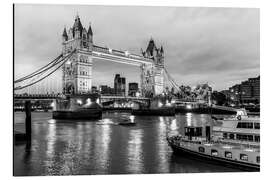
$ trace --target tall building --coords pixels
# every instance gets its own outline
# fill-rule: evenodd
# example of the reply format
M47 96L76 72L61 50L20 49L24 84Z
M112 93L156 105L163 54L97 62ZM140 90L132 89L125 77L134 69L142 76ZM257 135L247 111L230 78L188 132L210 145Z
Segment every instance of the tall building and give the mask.
M256 104L260 102L260 76L259 76L255 78L250 78L246 81L241 82L241 84L237 84L229 88L230 92L235 98L235 100L239 101L241 103L256 103Z
M132 83L129 83L128 86L128 96L132 96L135 97L137 92L138 92L139 88L138 90L138 83L134 83L136 82Z
M82 25L78 14L75 19L74 25L67 31L65 27L62 36L62 49L63 57L69 56L69 53L76 49L76 51L63 66L62 70L63 72L63 94L79 94L84 93L91 92L92 82L92 63L91 48L93 45L93 36L92 29L90 25L87 31Z
M126 88L126 80L125 78L120 76L120 74L116 74L114 80L114 87L115 95L121 96L125 96L126 92L125 94Z

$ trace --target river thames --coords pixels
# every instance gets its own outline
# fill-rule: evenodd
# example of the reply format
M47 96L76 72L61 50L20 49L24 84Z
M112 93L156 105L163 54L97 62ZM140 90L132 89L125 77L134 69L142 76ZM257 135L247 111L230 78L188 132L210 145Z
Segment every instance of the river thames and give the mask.
M51 112L32 112L32 143L27 145L24 143L14 145L14 176L63 175L79 175L102 174L120 174L175 173L191 173L214 172L240 172L241 170L211 163L191 157L175 156L166 141L166 137L167 133L178 133L183 134L185 126L200 126L213 125L209 115L203 114L194 114L190 113L184 114L178 114L174 117L135 116L136 126L131 127L116 125L120 117L126 116L130 116L130 113L103 113L103 118L99 121L82 121L60 120L53 120ZM24 123L25 114L17 111L14 115L14 124Z

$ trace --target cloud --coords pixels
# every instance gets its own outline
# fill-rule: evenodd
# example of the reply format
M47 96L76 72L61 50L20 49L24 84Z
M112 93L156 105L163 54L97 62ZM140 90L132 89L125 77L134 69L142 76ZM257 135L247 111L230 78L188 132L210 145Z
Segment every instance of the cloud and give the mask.
M235 83L260 74L260 46L259 9L243 8L231 8L169 7L120 6L97 6L53 5L37 5L17 4L15 7L15 77L25 73L21 67L26 67L30 72L47 63L61 52L61 36L64 26L68 28L72 26L74 22L74 17L78 11L82 22L86 28L91 21L94 36L94 43L98 45L111 47L117 49L124 50L128 50L135 53L140 53L140 48L145 49L150 38L153 37L158 46L163 45L165 52L165 66L179 84L185 84L193 86L195 83L208 81L211 82L215 88L219 90L227 88ZM139 69L135 67L106 62L95 62L94 72L97 75L93 81L94 85L107 84L111 84L115 73L120 73L127 77L128 82L135 81L139 82Z

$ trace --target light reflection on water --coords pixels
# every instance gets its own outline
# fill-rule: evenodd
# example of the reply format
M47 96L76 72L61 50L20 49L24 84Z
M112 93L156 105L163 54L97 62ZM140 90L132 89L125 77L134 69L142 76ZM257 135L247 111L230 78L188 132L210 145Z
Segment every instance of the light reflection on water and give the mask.
M83 174L111 174L134 173L167 173L190 172L209 172L232 171L240 171L209 164L203 162L199 163L197 160L183 159L185 157L177 157L173 156L172 151L166 141L166 135L171 132L175 132L183 134L185 126L203 126L211 124L209 116L188 113L186 114L179 114L174 117L135 117L136 126L132 127L128 127L116 125L122 116L131 116L127 113L105 113L101 121L79 121L55 120L51 119L49 114L35 114L35 118L41 116L37 120L33 119L32 132L32 142L30 147L31 151L26 151L25 144L14 146L14 175L60 175ZM98 122L104 122L99 125ZM17 117L21 114L16 114Z
M142 129L131 129L128 134L128 145L127 149L128 159L127 157L128 163L127 168L128 172L136 173L140 173L144 167L143 168L142 157L142 141L143 133Z

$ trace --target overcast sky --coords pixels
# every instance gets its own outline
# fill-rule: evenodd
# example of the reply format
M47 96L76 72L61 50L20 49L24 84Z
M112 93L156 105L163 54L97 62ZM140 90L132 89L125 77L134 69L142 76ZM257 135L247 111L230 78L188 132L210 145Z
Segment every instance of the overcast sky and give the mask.
M259 17L259 9L233 8L207 8L165 7L121 6L90 6L86 5L82 6L68 5L15 5L15 78L25 75L46 64L61 53L61 35L65 26L68 28L73 25L76 14L79 14L82 23L87 29L90 22L91 22L94 38L94 44L122 50L127 50L134 53L140 53L140 48L145 49L151 36L153 38L157 46L163 45L165 53L165 65L171 75L179 85L183 84L193 86L199 83L204 83L208 82L214 89L219 90L226 89L233 84L238 83L250 77L255 77L259 75L260 71L260 40ZM139 82L139 71L138 67L110 62L104 61L94 61L93 74L93 85L107 84L112 86L114 74L119 73L126 77L128 82Z

